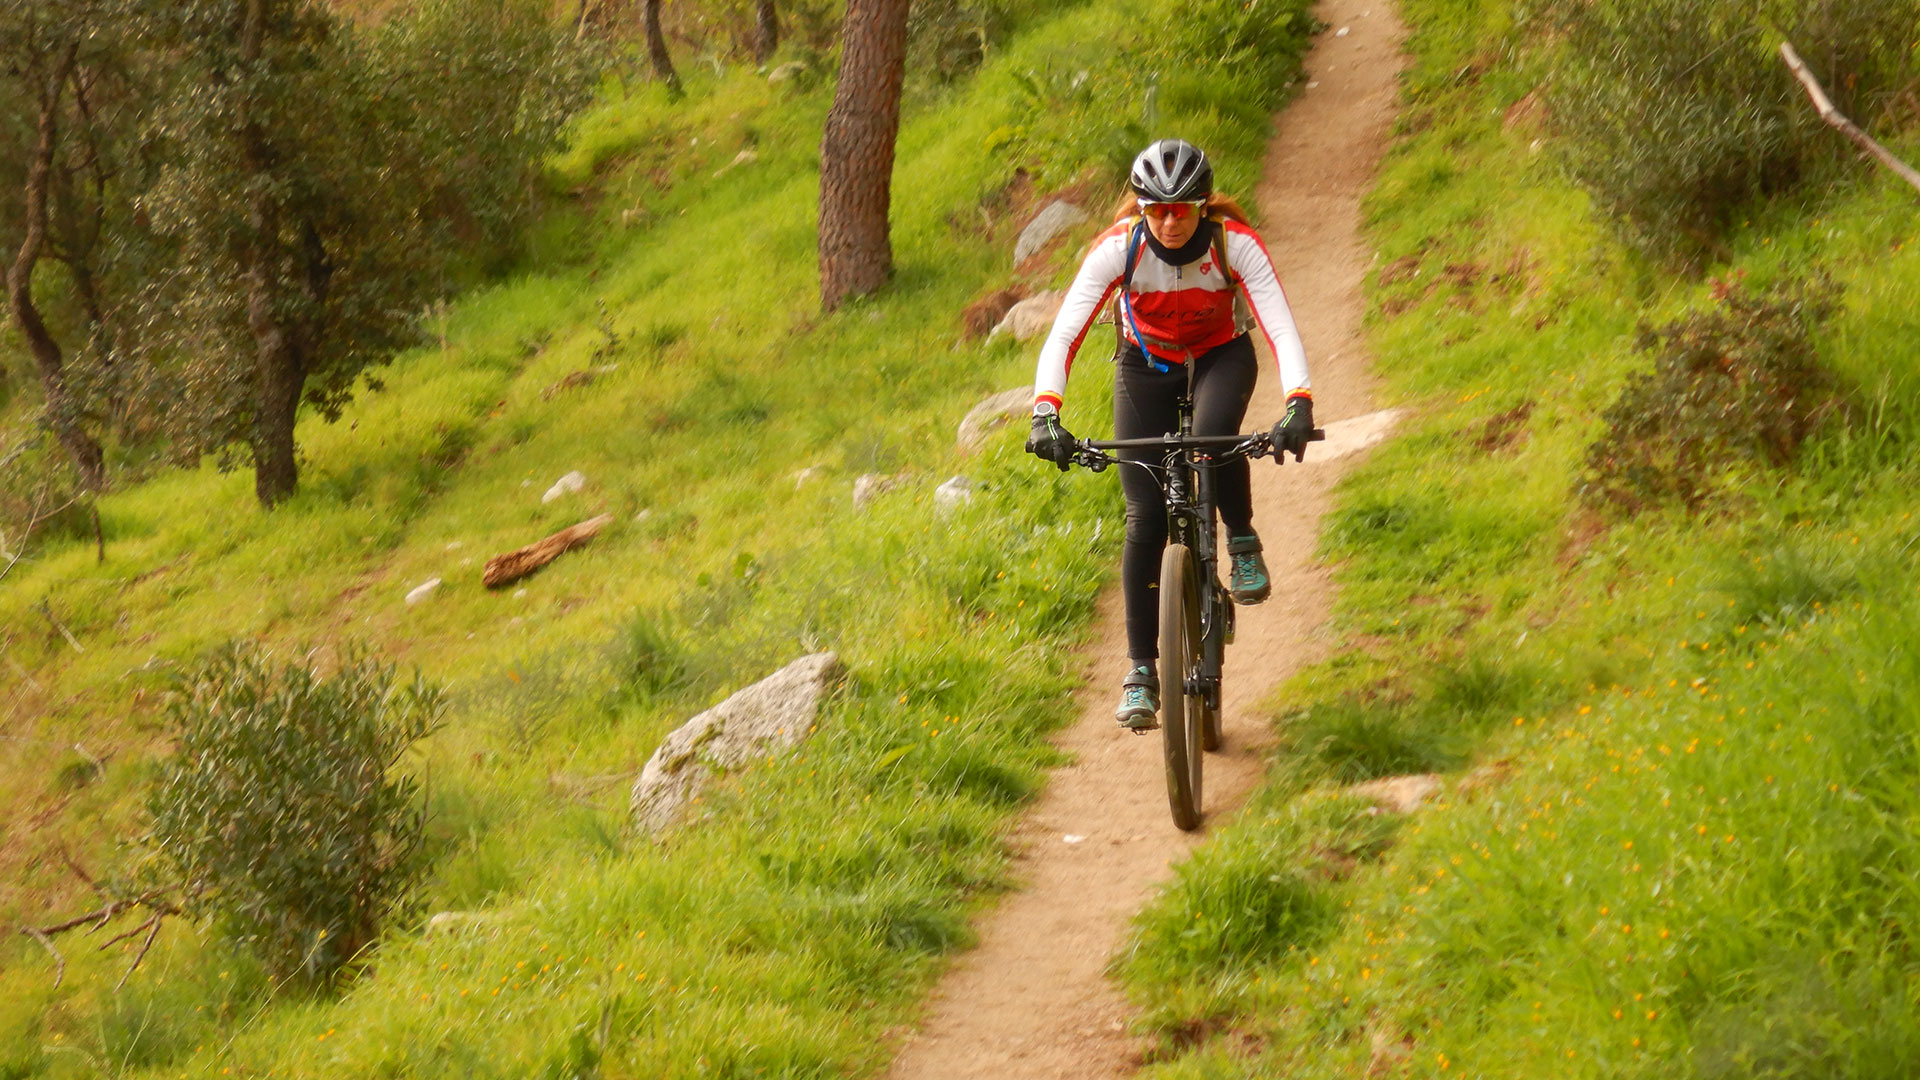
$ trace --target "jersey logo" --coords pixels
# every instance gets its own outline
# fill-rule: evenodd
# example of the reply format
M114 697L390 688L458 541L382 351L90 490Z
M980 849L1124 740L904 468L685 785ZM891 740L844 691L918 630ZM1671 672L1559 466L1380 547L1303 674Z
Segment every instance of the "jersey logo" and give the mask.
M1212 272L1213 265L1210 257L1201 263L1199 269L1199 273L1203 276Z

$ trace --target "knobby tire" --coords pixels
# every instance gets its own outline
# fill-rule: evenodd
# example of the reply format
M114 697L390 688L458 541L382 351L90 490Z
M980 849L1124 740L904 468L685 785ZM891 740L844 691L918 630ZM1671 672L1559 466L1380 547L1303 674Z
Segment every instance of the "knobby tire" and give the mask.
M1222 727L1222 714L1224 706L1224 693L1216 679L1213 704L1205 704L1201 727L1203 748L1210 753L1220 750L1223 742ZM1224 653L1224 642L1229 635L1234 617L1231 601L1223 589L1216 583L1210 583L1215 592L1214 609L1217 618L1224 621L1224 626L1207 632L1221 636L1222 644L1218 647ZM1201 645L1204 654L1205 644L1204 640Z
M1175 825L1186 832L1196 829L1201 822L1203 744L1206 707L1204 695L1188 695L1187 688L1203 663L1198 573L1190 550L1182 544L1169 544L1164 551L1160 579L1160 642L1162 697L1162 728L1169 803Z

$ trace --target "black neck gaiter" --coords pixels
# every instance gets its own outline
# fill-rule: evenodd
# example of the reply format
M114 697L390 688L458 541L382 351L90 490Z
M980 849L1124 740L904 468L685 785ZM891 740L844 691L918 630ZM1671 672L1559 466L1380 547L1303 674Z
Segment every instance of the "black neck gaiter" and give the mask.
M1144 230L1147 245L1161 260L1175 266L1185 266L1202 258L1210 249L1214 230L1217 226L1209 221L1203 221L1192 237L1179 248L1169 248L1156 239L1149 227Z

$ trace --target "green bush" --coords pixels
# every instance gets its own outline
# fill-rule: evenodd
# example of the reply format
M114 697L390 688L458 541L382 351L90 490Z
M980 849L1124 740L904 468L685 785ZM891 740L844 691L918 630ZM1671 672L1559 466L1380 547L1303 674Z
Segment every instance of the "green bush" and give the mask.
M178 744L148 802L152 825L147 841L163 874L181 886L189 914L208 917L257 955L273 978L324 985L371 943L417 877L424 816L418 781L394 770L408 749L438 726L443 709L441 691L417 675L410 684L397 684L394 669L356 652L331 676L319 675L310 659L283 664L257 648L229 645L178 681L168 703L169 724Z
M1670 499L1696 510L1723 486L1723 477L1753 467L1779 467L1791 462L1802 443L1844 404L1835 378L1820 364L1812 340L1813 330L1836 310L1832 284L1784 284L1757 294L1733 280L1714 286L1720 304L1657 329L1642 327L1638 347L1654 356L1653 370L1633 377L1605 413L1606 428L1589 449L1582 495L1590 504L1608 504L1630 510Z
M1902 0L1539 0L1535 12L1559 44L1548 96L1554 125L1565 138L1564 152L1572 175L1640 250L1673 264L1698 266L1722 252L1722 235L1753 200L1789 192L1814 173L1820 163L1846 160L1851 149L1821 124L1775 50L1782 39L1791 40L1826 83L1839 108L1870 127L1914 76L1911 49L1920 1Z

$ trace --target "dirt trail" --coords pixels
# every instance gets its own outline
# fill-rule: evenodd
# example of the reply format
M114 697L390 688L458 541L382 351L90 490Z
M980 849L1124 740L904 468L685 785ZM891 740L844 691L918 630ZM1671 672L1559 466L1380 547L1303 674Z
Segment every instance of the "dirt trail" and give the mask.
M1112 1078L1134 1071L1141 1048L1125 1031L1129 1008L1103 971L1126 934L1129 920L1203 836L1179 833L1168 819L1159 737L1137 738L1118 731L1110 713L1125 655L1119 597L1116 589L1102 603L1099 640L1089 649L1081 719L1057 739L1075 762L1057 771L1016 834L1016 874L1025 885L983 919L979 947L962 957L937 989L921 1030L905 1039L889 1076L896 1080ZM1310 559L1331 487L1356 451L1379 439L1392 418L1366 414L1372 394L1362 331L1362 279L1372 260L1359 236L1359 202L1385 147L1396 97L1403 31L1389 0L1323 0L1316 13L1331 25L1306 60L1306 92L1280 116L1257 193L1265 237L1301 328L1314 378L1317 418L1330 432L1305 466L1255 464L1255 511L1275 580L1274 599L1242 611L1226 672L1226 747L1207 761L1206 808L1211 823L1224 819L1255 784L1270 736L1259 704L1277 682L1326 651L1320 632L1333 596L1328 575ZM1267 362L1248 424L1271 423L1281 411L1283 391Z

